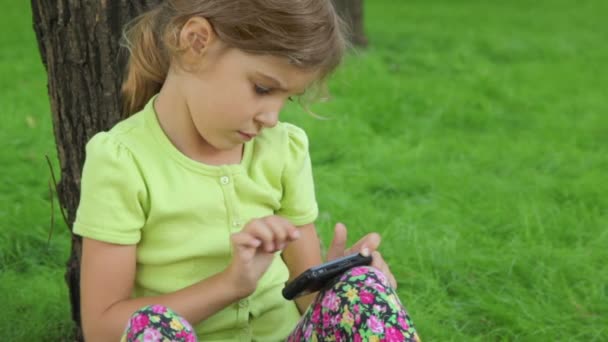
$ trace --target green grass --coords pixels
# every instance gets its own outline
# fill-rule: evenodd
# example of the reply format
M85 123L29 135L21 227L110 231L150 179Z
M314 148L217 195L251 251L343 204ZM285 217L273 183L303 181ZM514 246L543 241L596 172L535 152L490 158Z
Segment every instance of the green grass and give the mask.
M324 240L328 243L334 221L344 221L350 227L351 238L375 229L384 235L382 250L400 284L399 291L425 341L552 341L557 340L608 341L608 181L608 91L607 2L601 0L571 1L402 1L376 0L366 2L367 30L371 48L349 58L331 84L333 101L313 108L332 119L319 122L290 107L283 119L299 123L309 133L321 213L318 226ZM45 78L31 26L28 3L3 1L0 42L0 137L3 180L0 184L0 303L6 316L0 321L0 335L11 341L67 340L70 325L63 271L69 248L69 235L56 212L57 227L51 242L47 244L50 215L46 154L56 160Z
M50 175L45 159L45 155L56 161L49 104L46 91L46 75L39 56L30 18L28 2L24 1L17 2L2 0L2 19L0 23L0 81L0 159L2 166L0 188L0 306L5 314L0 323L0 339L7 341L56 341L69 340L71 325L67 291L63 279L64 268L69 252L69 233L59 217L59 212L55 213L56 226L51 241L47 243L49 234L51 211L48 182ZM58 163L54 162L54 168L58 172Z

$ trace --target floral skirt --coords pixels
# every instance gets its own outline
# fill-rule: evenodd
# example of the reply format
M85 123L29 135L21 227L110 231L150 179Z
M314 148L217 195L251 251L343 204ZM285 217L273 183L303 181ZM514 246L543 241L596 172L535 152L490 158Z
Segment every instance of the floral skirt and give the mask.
M331 286L320 292L291 334L287 338L287 342L304 341L380 341L387 342L397 341L418 342L419 340L411 319L384 274L372 267L355 267L339 277ZM168 308L158 305L153 305L138 310L131 318L121 341L144 341L148 342L167 341L197 341L196 335L191 325L183 318Z

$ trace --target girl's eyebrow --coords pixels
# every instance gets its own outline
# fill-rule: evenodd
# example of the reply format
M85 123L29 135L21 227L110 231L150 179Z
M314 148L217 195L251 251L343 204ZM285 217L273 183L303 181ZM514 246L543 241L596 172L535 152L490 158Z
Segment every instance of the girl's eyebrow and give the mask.
M288 91L284 85L278 80L269 75L265 74L261 72L256 72L256 75L266 79L268 81L272 83L273 83L274 86L280 90L285 92L289 92Z
M280 81L275 78L271 76L258 71L256 74L258 76L265 79L270 82L279 90L283 92L288 93L290 92ZM299 96L300 96L304 95L305 91L306 90L304 90L293 94Z

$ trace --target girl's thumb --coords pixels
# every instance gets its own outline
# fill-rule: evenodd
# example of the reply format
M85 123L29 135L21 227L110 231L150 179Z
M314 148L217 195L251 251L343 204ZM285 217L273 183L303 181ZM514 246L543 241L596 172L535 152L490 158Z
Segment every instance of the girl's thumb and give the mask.
M334 236L328 251L327 257L328 261L343 256L346 248L347 236L347 229L345 225L341 223L337 223L334 230Z

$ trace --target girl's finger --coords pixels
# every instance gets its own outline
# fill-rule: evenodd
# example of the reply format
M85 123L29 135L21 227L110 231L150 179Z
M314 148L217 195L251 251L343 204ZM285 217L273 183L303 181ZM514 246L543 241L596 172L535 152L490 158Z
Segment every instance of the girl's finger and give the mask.
M375 251L379 248L381 241L381 236L377 233L373 232L366 235L349 248L346 250L345 254L349 254L362 251L363 249L367 248L371 251Z
M233 244L238 247L258 248L261 243L262 242L258 239L257 239L250 234L245 232L239 232L231 235L231 239Z
M263 249L267 252L273 252L275 248L274 243L274 235L273 231L263 219L259 219L250 222L246 227L245 230L254 237L262 241Z
M274 219L266 220L266 224L271 230L274 236L274 245L275 249L274 251L278 250L282 250L285 246L287 242L289 235L289 229L291 224L282 220Z
M255 253L255 250L260 246L262 242L251 235L245 232L240 232L231 235L231 240L234 247L236 253L244 260L248 260L252 258Z
M300 235L298 228L289 221L286 219L279 216L271 216L267 218L273 222L273 223L278 225L282 227L282 228L285 232L286 236L285 236L284 240L293 241L298 239Z
M330 244L327 254L327 260L330 261L337 258L344 256L346 246L347 238L347 229L345 225L341 223L337 223L334 228L334 236Z

